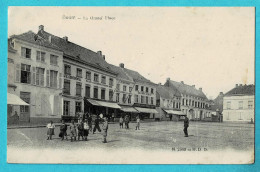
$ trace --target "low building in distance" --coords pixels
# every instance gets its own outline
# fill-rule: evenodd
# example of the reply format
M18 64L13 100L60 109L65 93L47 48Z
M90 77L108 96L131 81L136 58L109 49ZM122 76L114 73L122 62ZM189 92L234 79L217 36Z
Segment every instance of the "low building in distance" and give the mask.
M239 84L241 85L236 84L235 88L229 91L224 95L223 102L223 121L227 122L228 121L245 122L249 122L254 121L254 110L255 90L255 86L253 85L245 85Z

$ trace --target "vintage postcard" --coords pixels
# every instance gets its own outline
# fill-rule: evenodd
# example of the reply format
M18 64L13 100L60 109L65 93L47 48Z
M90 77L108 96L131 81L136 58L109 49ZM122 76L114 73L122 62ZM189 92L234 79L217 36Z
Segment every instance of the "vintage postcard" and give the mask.
M251 7L34 7L12 6L8 8L8 82L7 105L7 163L92 164L254 164L255 131L255 8Z

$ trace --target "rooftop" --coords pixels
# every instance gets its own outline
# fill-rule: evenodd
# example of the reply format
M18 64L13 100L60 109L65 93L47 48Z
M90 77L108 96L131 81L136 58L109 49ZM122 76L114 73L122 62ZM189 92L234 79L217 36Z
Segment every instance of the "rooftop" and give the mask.
M253 85L245 85L239 84L241 85L238 85L234 88L226 93L224 96L229 96L244 95L255 95L255 85L251 84Z
M109 64L110 69L114 72L118 74L117 76L120 80L121 79L127 80L133 82L133 79L126 75L126 74L122 68L111 64Z
M179 91L177 89L173 90L172 88L162 85L157 85L156 90L161 97L167 99L173 99L175 97L181 97L181 95Z

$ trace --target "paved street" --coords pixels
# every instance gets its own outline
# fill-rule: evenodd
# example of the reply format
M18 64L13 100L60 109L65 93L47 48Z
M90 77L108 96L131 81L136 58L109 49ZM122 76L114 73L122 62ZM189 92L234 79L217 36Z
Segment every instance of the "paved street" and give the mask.
M183 122L172 122L167 121L163 122L159 122L141 123L141 129L136 131L134 123L130 123L130 129L120 129L118 124L109 124L108 141L107 145L102 143L102 135L98 132L95 134L90 134L87 141L79 141L75 142L65 141L61 141L58 135L59 131L59 127L56 127L54 139L50 141L46 139L46 128L36 128L14 129L8 129L8 147L35 148L62 148L66 149L81 148L86 149L95 147L106 148L140 148L150 150L158 149L163 150L168 150L174 148L206 148L209 150L218 150L224 148L229 148L237 150L252 150L254 143L254 126L251 124L225 123L213 123L191 122L188 130L190 137L186 138L183 133Z

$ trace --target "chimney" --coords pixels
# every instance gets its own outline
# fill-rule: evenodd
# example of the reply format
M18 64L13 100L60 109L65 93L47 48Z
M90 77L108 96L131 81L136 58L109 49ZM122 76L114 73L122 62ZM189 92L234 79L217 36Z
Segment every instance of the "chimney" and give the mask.
M40 24L38 32L39 31L44 31L44 27L45 26L41 25Z
M191 86L195 88L195 85L193 85Z
M102 51L97 51L97 54L102 57Z
M184 84L183 80L182 82L181 80L181 84Z
M200 91L202 91L202 88L199 88Z
M51 44L52 40L52 36L49 36L48 42L49 41Z
M238 87L238 84L236 84L235 87Z
M103 55L103 59L105 60L105 55Z
M120 63L119 66L119 67L124 68L124 63Z
M223 92L218 93L222 96L223 94Z
M69 37L65 36L62 38L67 42L68 42L68 38Z
M168 76L167 81L170 81L170 77L169 78Z

